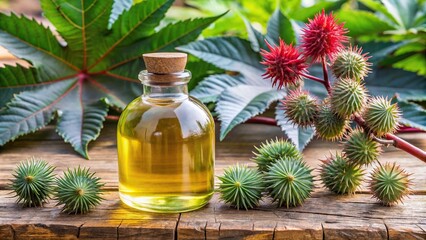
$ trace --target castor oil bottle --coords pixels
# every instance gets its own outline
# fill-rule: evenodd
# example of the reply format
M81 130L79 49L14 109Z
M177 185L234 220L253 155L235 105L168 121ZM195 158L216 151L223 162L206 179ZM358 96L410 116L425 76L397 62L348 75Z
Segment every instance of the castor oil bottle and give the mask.
M187 84L191 76L190 71L184 70L187 56L183 53L154 53L143 55L147 69L139 74L139 79L143 82L144 94L130 103L123 112L118 123L117 136L119 172L119 192L121 200L129 206L146 211L159 212L183 212L197 209L207 204L213 193L214 183L214 121L207 108L196 99L188 96Z

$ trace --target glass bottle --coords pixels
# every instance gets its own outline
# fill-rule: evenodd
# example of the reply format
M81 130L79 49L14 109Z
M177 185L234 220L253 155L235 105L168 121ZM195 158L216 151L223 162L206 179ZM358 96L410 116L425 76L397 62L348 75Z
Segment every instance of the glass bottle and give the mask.
M183 212L197 209L207 204L213 193L214 185L214 146L215 142L214 123L213 119L207 108L195 98L188 96L187 84L192 74L185 69L187 55L183 53L152 53L143 55L147 69L139 74L139 78L142 82L144 91L143 95L137 98L128 105L121 115L118 125L117 134L119 177L119 192L121 200L127 205L142 210L154 212Z

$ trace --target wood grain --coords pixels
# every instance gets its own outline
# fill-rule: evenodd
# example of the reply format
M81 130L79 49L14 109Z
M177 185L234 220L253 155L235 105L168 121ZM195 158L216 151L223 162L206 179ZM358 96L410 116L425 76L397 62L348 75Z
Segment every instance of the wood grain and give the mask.
M302 206L288 209L278 208L266 197L258 208L248 211L237 211L220 202L217 193L207 206L197 211L179 214L159 214L142 212L129 208L120 202L118 195L116 144L115 139L115 122L108 122L103 130L100 139L90 145L91 160L87 161L75 154L71 147L60 139L55 133L53 128L49 127L35 134L29 135L0 148L0 239L194 239L389 239L426 239L426 165L420 161L403 152L389 147L380 158L380 162L397 162L414 175L413 195L402 204L392 207L384 207L372 199L365 184L354 196L337 196L327 191L317 182L313 195ZM8 184L11 174L18 162L32 156L41 157L55 165L57 174L61 175L63 170L79 165L90 167L105 183L105 201L93 211L85 215L68 215L61 212L61 208L53 200L43 208L23 208L16 204L8 189ZM224 168L235 163L240 163L255 166L251 161L253 147L266 139L281 137L281 133L277 127L250 124L245 124L236 128L224 142L217 142L216 155L216 175L222 174ZM341 148L339 144L314 140L304 153L304 158L311 167L318 167L320 159ZM414 134L401 134L400 136L422 148L426 148L426 133L416 133ZM365 171L370 172L371 166Z

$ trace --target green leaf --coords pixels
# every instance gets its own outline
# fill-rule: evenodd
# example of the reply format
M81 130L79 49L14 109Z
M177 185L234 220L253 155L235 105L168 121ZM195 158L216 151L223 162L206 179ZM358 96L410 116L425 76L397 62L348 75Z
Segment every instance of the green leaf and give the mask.
M369 60L370 63L376 64L385 59L389 55L398 49L402 47L407 44L408 44L408 41L404 41L402 42L395 42L397 43L389 42L370 42L362 44L363 51L370 54L371 58Z
M418 8L419 8L417 0L381 0L385 8L386 7L387 11L392 15L394 20L398 23L398 25L402 26L406 29L408 29L412 27L414 27L414 19L416 16Z
M253 51L249 42L240 38L232 37L217 37L191 43L177 48L178 50L187 52L205 61L213 64L220 68L227 70L238 72L250 78L258 78L262 73L259 54Z
M406 34L414 29L420 30L424 30L426 22L426 16L425 18L426 10L426 2L420 3L419 4L418 0L382 0L381 3L376 1L370 0L360 0L360 2L376 12L378 16L387 21L398 29L400 33Z
M419 42L411 42L399 48L395 51L395 55L400 55L413 52L419 52L426 51L426 45Z
M53 115L56 109L57 104L67 92L72 91L75 87L75 80L67 80L60 83L36 90L22 93L15 96L10 103L7 104L7 108L0 111L0 146L22 135L33 132L43 127L53 119ZM47 91L50 94L46 94Z
M260 52L260 49L267 49L266 43L265 42L265 38L262 33L261 33L255 29L247 19L243 17L244 23L245 23L248 36L248 40L250 41L252 49L256 52Z
M320 1L313 5L308 7L301 7L297 10L289 12L289 17L295 20L304 21L305 21L309 18L313 18L316 14L324 10L327 12L331 11L335 11L341 8L341 6L348 0L338 0L336 1Z
M98 47L103 46L105 41L99 41L99 38L93 37L101 34L106 31L113 2L113 0L104 0L100 1L96 0L86 0L82 1L72 0L42 0L41 3L44 14L54 26L67 43L67 47L72 51L80 54L67 55L66 59L78 67L85 69L99 56Z
M114 22L115 22L119 15L121 15L125 10L129 10L133 3L133 0L114 0L114 2L112 6L112 9L109 20L109 24L108 27L110 28Z
M191 90L191 95L195 97L201 101L205 103L211 102L215 102L217 99L225 89L245 83L245 79L241 76L232 76L225 74L221 74L217 75L211 75L206 78L192 91Z
M304 128L298 127L291 123L289 119L286 115L283 109L283 105L281 101L276 107L275 113L275 117L277 121L278 126L280 126L282 130L287 136L290 140L299 150L300 151L302 151L313 138L315 134L315 131L313 127L308 127Z
M109 55L93 70L99 70L105 68L103 65L108 66L107 69L114 73L128 78L135 77L135 75L130 75L132 72L140 70L144 65L144 64L140 57L144 53L162 51L173 51L175 47L182 45L195 40L204 29L223 15L224 14L213 17L192 19L170 24L161 29L155 34L148 38L143 39L128 46L117 48L119 49ZM129 72L129 68L133 70Z
M395 95L399 96L401 100L426 100L426 82L423 77L416 75L418 74L397 69L385 68L374 68L373 70L365 80L367 88L372 95L376 95L386 96L390 98Z
M188 84L188 90L190 91L192 90L206 77L213 74L220 74L224 72L224 71L218 68L212 64L200 60L196 61L192 60L187 62L186 69L190 71L191 73L191 79L189 83Z
M397 103L399 107L402 112L402 118L400 119L400 123L404 124L405 126L412 127L425 131L426 131L426 110L424 109L420 106L414 103L403 101L398 100Z
M379 2L374 0L359 0L360 2L369 8L382 14L388 18L388 22L389 21L395 24L399 24L397 19L390 13L386 7Z
M356 36L376 34L382 33L384 31L394 29L391 25L377 17L377 16L370 12L364 11L345 10L341 10L335 14L340 21L344 23L346 28L350 29L348 36Z
M222 93L217 102L216 111L218 114L221 122L220 133L220 140L223 140L228 133L237 125L246 121L250 118L263 112L268 108L271 103L283 97L283 92L267 87L262 87L246 85L239 85L227 89Z
M196 39L207 26L221 16L183 21L171 24L158 30L159 24L168 8L172 5L172 0L146 0L129 8L131 2L124 0L41 0L42 7L46 17L55 27L59 34L56 38L50 30L34 20L14 15L0 14L0 45L16 56L26 60L33 65L29 68L8 66L0 68L0 146L20 136L37 130L43 127L57 116L57 132L82 155L88 159L87 147L89 143L98 137L109 107L123 108L131 101L142 94L142 87L137 77L144 66L141 60L142 53L158 51L173 51L176 46L186 44ZM220 72L220 70L210 65L210 69Z
M426 76L426 58L424 54L425 53L419 53L410 56L404 59L399 61L391 66L394 66L392 67L403 69L407 71L415 72L420 75Z
M61 112L60 112L57 125L57 133L67 142L71 143L74 149L83 156L88 159L88 146L89 142L96 139L99 135L108 111L108 101L102 100L89 104L85 104L81 98L81 93L76 89L63 100L62 102Z
M170 7L174 0L157 0L155 1L144 1L135 5L129 10L122 13L113 24L111 28L111 34L107 35L106 39L100 43L98 41L98 46L97 51L102 54L98 54L98 59L89 65L89 69L98 64L112 52L116 51L120 52L119 47L126 46L153 34L155 33L155 29L164 17L166 12Z
M64 59L66 52L57 41L50 29L46 28L35 21L22 16L20 17L12 13L10 16L0 13L0 46L7 48L9 52L17 57L25 59L31 62L33 66L39 69L39 73L45 78L50 79L58 77L58 75L65 74L69 75L74 73L77 68Z
M267 27L267 38L273 40L275 45L278 45L278 40L277 36L282 39L285 43L289 44L291 43L295 44L296 42L296 38L291 21L285 16L282 14L279 8L277 8L274 12L269 21Z
M5 66L4 68L0 68L0 87L1 91L0 100L0 109L4 107L9 100L13 97L13 95L21 92L27 90L33 89L40 81L38 74L35 68L26 68L20 65L15 66Z

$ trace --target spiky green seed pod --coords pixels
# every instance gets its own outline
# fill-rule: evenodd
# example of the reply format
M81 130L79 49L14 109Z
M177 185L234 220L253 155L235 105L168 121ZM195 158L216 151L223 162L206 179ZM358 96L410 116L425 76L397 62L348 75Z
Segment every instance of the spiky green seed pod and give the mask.
M270 196L273 198L274 202L277 202L279 207L286 206L287 208L301 205L310 195L313 189L313 177L311 173L312 171L306 164L306 163L297 159L288 159L286 160L279 160L273 163L265 175L265 180Z
M84 214L90 211L94 207L100 204L103 199L101 196L102 193L101 188L104 184L100 183L100 178L94 176L96 173L91 173L89 168L82 168L79 166L73 169L69 169L64 172L64 176L57 179L57 186L55 194L55 197L58 201L58 205L64 205L63 210L64 212L78 214Z
M366 124L376 135L381 136L386 135L384 134L394 132L398 129L400 113L398 106L396 104L392 104L391 101L382 97L374 97L370 99L368 104L364 113L364 119Z
M380 144L375 141L367 134L360 128L355 128L357 129L351 131L346 138L343 151L350 163L357 165L368 165L377 160L377 159L381 152Z
M333 111L330 105L329 100L326 99L320 107L318 113L315 123L316 133L322 138L326 140L330 140L332 141L336 140L341 139L345 132L345 129L349 126L349 121L345 118L338 115Z
M367 62L369 57L368 58L366 54L362 54L362 49L355 47L356 48L349 47L348 49L340 51L336 56L334 61L331 67L333 74L338 78L348 78L359 82L361 80L369 74L371 63Z
M353 194L357 189L360 185L362 181L364 173L362 169L358 166L349 163L345 157L340 154L336 153L336 155L332 155L330 159L324 160L320 168L320 176L323 183L329 190L335 193L340 194Z
M348 117L353 114L362 110L366 103L367 98L367 94L366 90L363 85L359 82L353 81L350 79L344 78L338 80L334 85L332 89L331 97L330 99L331 105L335 113L336 113L343 118Z
M410 189L411 181L409 178L410 175L393 162L393 164L387 163L384 165L380 165L374 169L371 175L370 182L370 189L373 193L374 197L381 201L385 205L389 206L403 201L403 198L410 194Z
M286 114L292 122L302 127L309 126L313 125L316 116L318 112L318 104L315 98L311 97L308 92L296 90L289 93L286 98L282 101L284 108Z
M238 209L242 208L246 209L251 209L257 206L262 196L262 192L264 189L264 185L261 173L255 169L251 169L246 166L234 165L224 170L224 176L218 177L221 182L219 186L220 198L225 202L230 204Z
M21 162L14 171L13 178L11 182L10 187L14 192L17 199L17 204L21 203L25 206L31 207L34 206L40 206L49 199L53 191L54 179L54 174L53 172L55 168L47 163L46 161L32 157L28 160Z
M276 138L278 139L267 141L259 146L261 147L255 147L257 152L253 152L255 156L253 159L256 164L257 164L259 171L263 172L267 170L271 164L280 159L297 159L301 160L302 156L299 150L295 146L295 145L285 140Z

